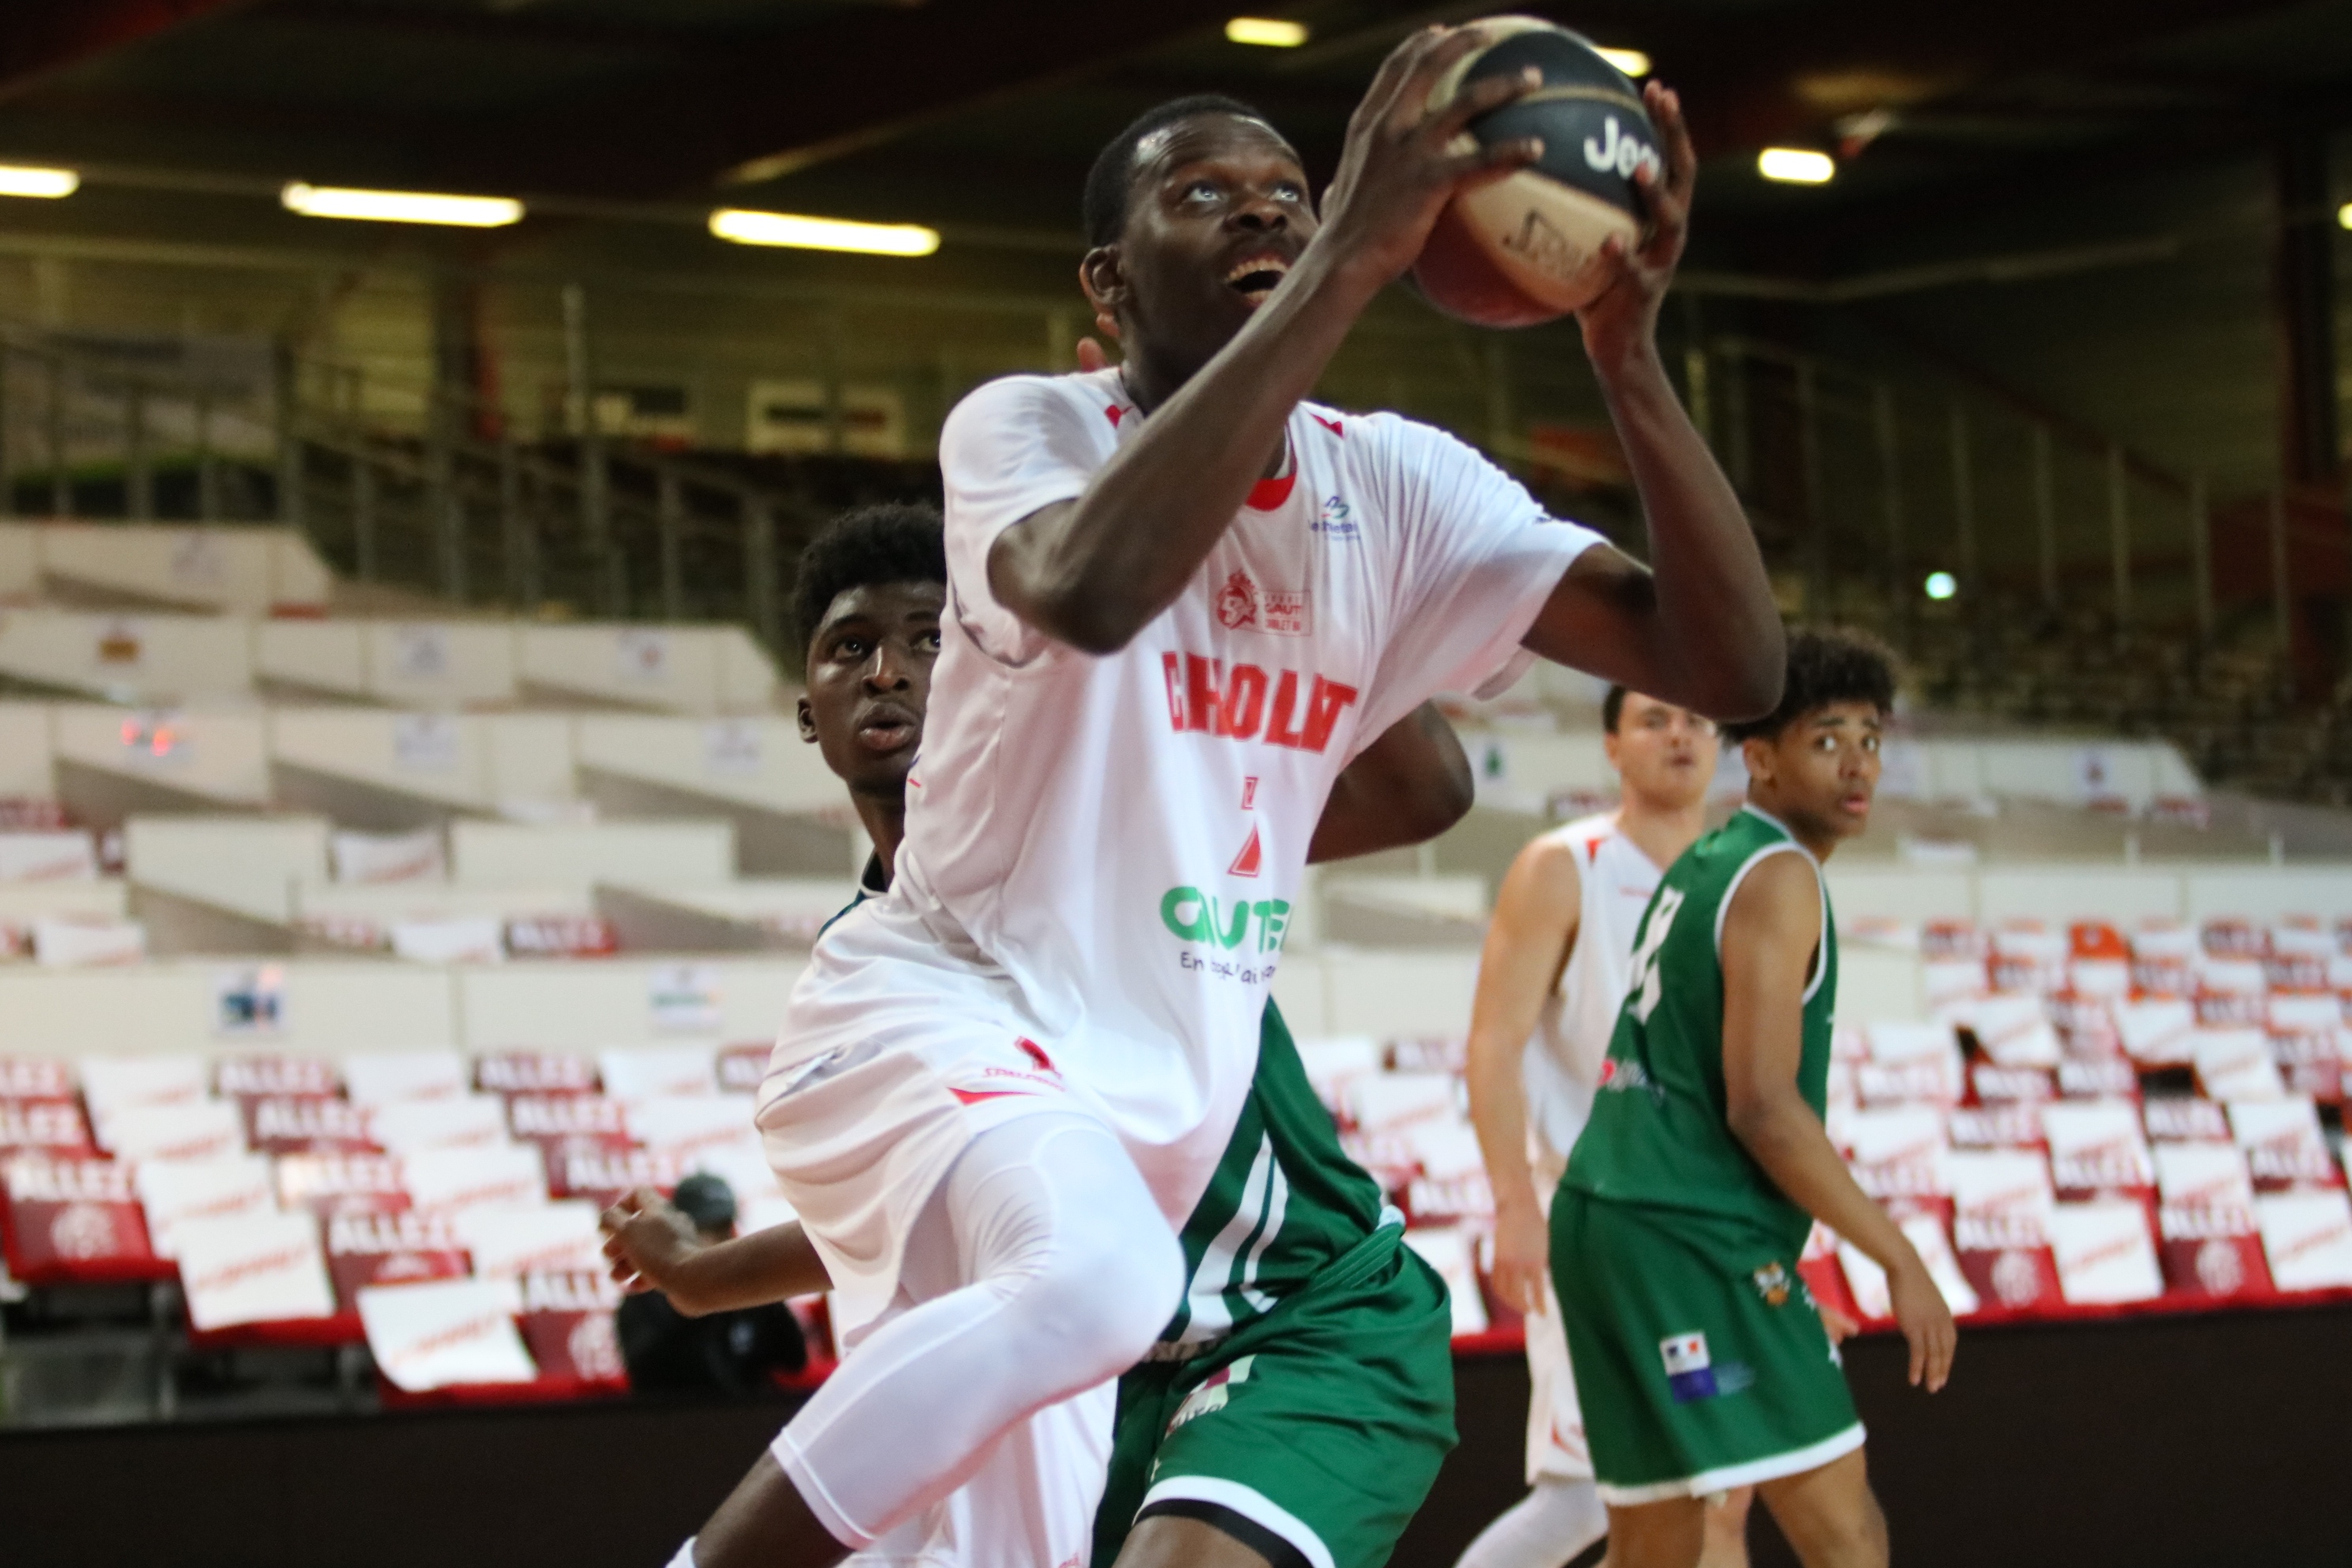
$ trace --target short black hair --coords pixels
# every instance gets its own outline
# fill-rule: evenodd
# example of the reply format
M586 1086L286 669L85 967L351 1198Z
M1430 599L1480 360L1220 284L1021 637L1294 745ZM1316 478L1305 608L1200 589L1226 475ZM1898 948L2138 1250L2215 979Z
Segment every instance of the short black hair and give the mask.
M1188 119L1213 114L1228 115L1266 122L1265 115L1239 100L1222 94L1196 94L1161 103L1140 115L1101 149L1088 172L1083 193L1083 222L1089 247L1098 247L1116 243L1124 230L1133 181L1133 161L1139 145L1154 132Z
M1786 673L1780 701L1771 712L1760 718L1724 724L1723 734L1735 743L1752 738L1773 739L1804 716L1833 703L1868 701L1884 716L1892 710L1897 679L1895 656L1883 642L1864 632L1843 627L1795 628L1788 636Z
M1623 706L1628 694L1628 689L1622 684L1612 683L1608 689L1601 706L1601 717L1604 732L1614 733L1618 730Z
M686 1215L700 1233L731 1230L739 1210L733 1191L724 1179L711 1173L697 1172L683 1178L673 1190L671 1205Z
M835 599L845 590L890 583L924 582L945 584L947 578L942 521L938 510L925 503L891 503L864 506L835 518L813 539L799 556L794 591L795 619L800 647L804 651Z

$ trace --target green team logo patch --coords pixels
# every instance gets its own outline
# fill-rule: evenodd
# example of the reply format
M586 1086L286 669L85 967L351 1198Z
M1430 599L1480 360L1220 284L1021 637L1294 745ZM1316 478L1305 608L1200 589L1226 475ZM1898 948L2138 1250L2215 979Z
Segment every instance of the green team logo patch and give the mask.
M1189 1422L1223 1408L1229 1401L1233 1388L1247 1382L1255 1358L1254 1354L1240 1357L1207 1378L1185 1398L1169 1422L1165 1434L1171 1434Z
M1778 1308L1789 1301L1791 1291L1791 1276L1780 1262L1776 1261L1751 1271L1751 1281L1759 1298L1767 1306Z

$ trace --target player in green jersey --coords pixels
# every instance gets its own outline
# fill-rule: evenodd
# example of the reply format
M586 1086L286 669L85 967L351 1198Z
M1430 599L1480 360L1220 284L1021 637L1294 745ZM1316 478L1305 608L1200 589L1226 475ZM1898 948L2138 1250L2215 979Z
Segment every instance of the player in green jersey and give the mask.
M1821 866L1839 843L1864 829L1880 771L1879 739L1895 688L1891 658L1874 641L1852 633L1808 630L1790 637L1783 700L1769 717L1724 728L1741 745L1750 781L1744 808L1673 864L1645 912L1591 1118L1575 1146L1551 1214L1551 1257L1600 1490L1609 1508L1612 1568L1692 1568L1701 1554L1705 1498L1753 1483L1807 1568L1882 1568L1889 1558L1885 1522L1866 1481L1861 1427L1835 1352L1796 1268L1816 1217L1885 1268L1914 1385L1943 1386L1957 1342L1951 1313L1912 1246L1849 1174L1822 1126L1837 970L1836 935Z
M1421 1503L1454 1439L1450 1315L1444 1281L1402 1243L1402 1222L1370 1176L1345 1155L1277 1009L1268 1002L1253 1086L1226 1151L1181 1235L1189 1286L1151 1358L1121 1379L1109 1473L1096 1526L1095 1563L1122 1568L1378 1568ZM802 560L799 616L807 642L808 690L799 710L802 732L845 784L876 850L860 881L860 899L887 891L904 825L905 783L920 735L945 590L938 515L926 507L883 506L849 513L817 538ZM717 1244L698 1244L653 1193L640 1190L605 1214L606 1252L625 1286L665 1290L680 1310L696 1315L827 1289L824 1268L795 1223ZM1341 773L1309 847L1311 862L1339 859L1433 837L1466 812L1473 788L1467 762L1444 721L1426 706L1386 732Z
M1149 1360L1121 1378L1108 1482L1097 1517L1094 1568L1380 1568L1421 1504L1454 1440L1450 1306L1443 1279L1402 1242L1402 1216L1385 1206L1379 1185L1341 1150L1330 1115L1316 1098L1280 1013L1268 1004L1249 1100L1210 1185L1181 1236L1191 1279L1186 1299Z

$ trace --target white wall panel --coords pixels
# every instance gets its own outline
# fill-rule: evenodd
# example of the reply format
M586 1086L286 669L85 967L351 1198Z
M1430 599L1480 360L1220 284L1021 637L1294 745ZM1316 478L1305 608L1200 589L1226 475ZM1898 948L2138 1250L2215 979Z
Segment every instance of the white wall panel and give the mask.
M2009 921L2039 920L2053 926L2081 919L2104 919L2126 930L2146 920L2178 920L2184 913L2182 878L2178 871L2158 868L2116 868L2069 867L1987 868L1977 872L1979 919L1988 925Z
M735 859L733 826L726 822L646 822L534 826L459 820L451 824L452 880L478 887L585 887L599 880L653 889L673 885L698 886L731 880Z
M261 710L215 708L144 712L118 707L61 703L53 710L52 742L55 757L234 803L262 805L269 799L265 715Z
M0 968L0 1051L69 1055L253 1050L338 1054L356 1050L407 1049L452 1044L453 991L446 970L386 963L298 961L274 965L284 976L282 1026L273 1035L230 1035L217 1028L221 986L244 984L261 964L224 960L173 962L127 969L58 970Z
M327 841L331 825L320 817L159 816L131 817L125 825L126 873L131 880L219 904L266 920L282 921L290 917L295 882L323 882L328 879Z
M698 1038L740 1043L772 1039L782 1024L789 994L804 966L799 960L714 959L693 964L712 981L718 1026L709 1031L674 1032L661 1027L651 1001L657 971L677 968L677 963L609 959L519 963L464 970L457 974L463 1040L469 1049L545 1047L572 1049Z

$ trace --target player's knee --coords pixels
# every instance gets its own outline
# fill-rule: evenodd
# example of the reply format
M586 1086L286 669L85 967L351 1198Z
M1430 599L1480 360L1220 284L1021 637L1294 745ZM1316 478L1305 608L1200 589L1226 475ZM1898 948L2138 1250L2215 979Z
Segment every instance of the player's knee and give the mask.
M1855 1506L1811 1510L1800 1521L1780 1521L1807 1568L1885 1568L1889 1561L1889 1545L1885 1518L1873 1497L1865 1490Z
M1035 1325L1043 1341L1070 1370L1073 1388L1084 1388L1128 1370L1148 1352L1176 1310L1183 1289L1182 1249L1155 1211L1143 1223L1129 1226L1089 1224L1061 1238L1051 1264L1024 1293L1036 1306Z

